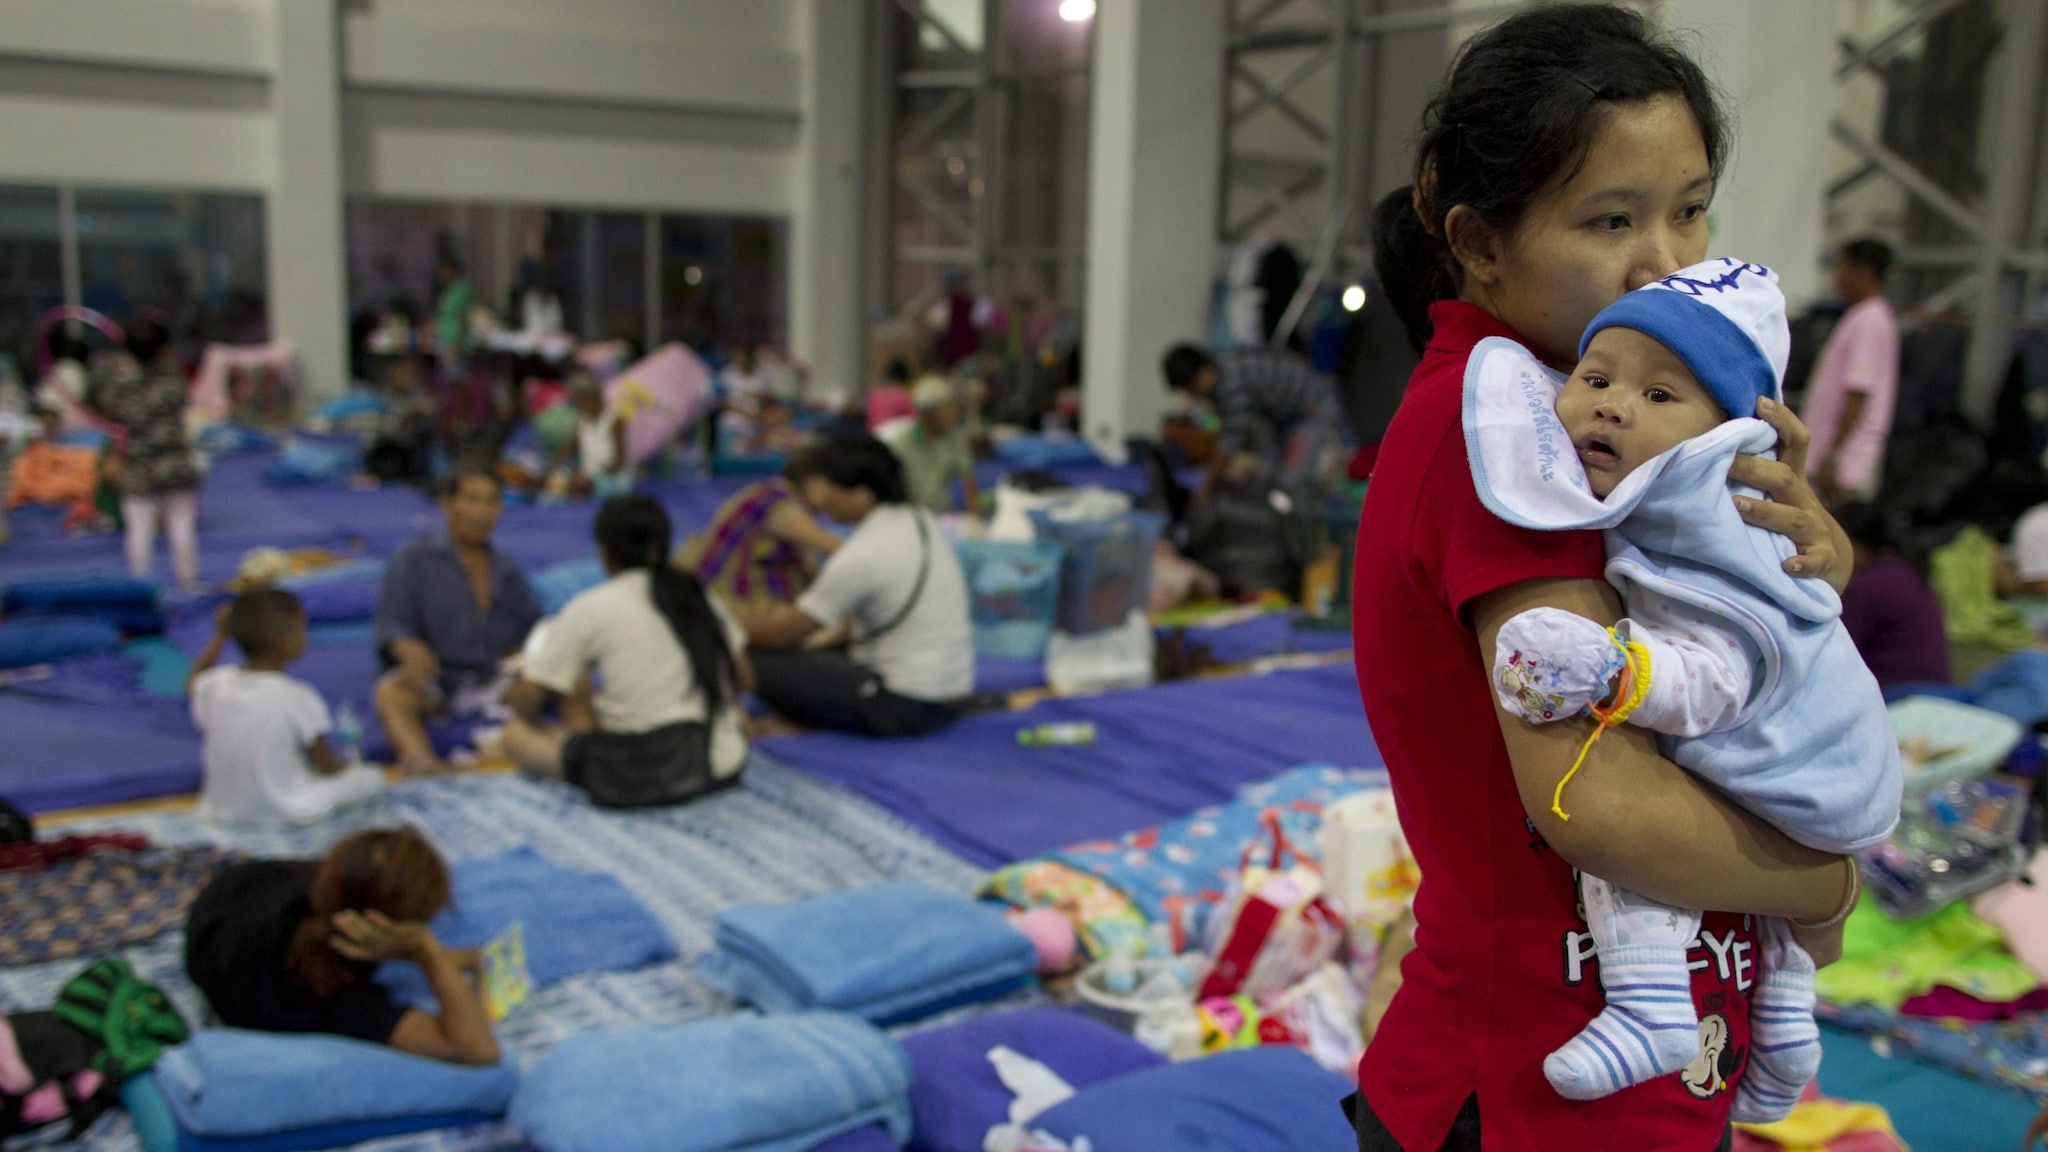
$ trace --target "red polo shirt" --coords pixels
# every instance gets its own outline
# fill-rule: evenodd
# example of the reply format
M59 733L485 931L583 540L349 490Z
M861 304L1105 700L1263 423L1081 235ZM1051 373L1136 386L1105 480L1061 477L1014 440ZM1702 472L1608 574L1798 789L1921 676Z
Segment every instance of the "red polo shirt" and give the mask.
M1391 775L1397 806L1423 877L1415 902L1416 946L1402 967L1403 984L1360 1065L1360 1083L1374 1110L1405 1148L1438 1149L1463 1102L1476 1092L1487 1150L1543 1152L1600 1148L1701 1152L1718 1147L1749 1042L1748 991L1756 975L1756 954L1744 916L1709 913L1691 956L1706 1055L1687 1070L1597 1101L1577 1104L1557 1096L1542 1075L1543 1058L1578 1032L1604 1006L1591 942L1580 914L1572 869L1535 832L1520 803L1476 639L1464 616L1475 599L1514 583L1541 578L1603 579L1604 553L1598 532L1536 532L1509 525L1488 512L1475 494L1461 424L1461 392L1468 353L1482 337L1515 334L1477 307L1448 300L1432 307L1434 335L1385 436L1360 516L1352 606L1358 679L1366 713Z

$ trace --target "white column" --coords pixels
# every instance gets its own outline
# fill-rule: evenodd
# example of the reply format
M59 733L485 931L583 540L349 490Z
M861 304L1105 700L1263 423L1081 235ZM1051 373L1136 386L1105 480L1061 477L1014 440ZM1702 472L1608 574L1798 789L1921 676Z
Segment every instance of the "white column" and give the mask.
M1767 264L1778 271L1788 300L1795 309L1830 291L1825 273L1824 230L1825 190L1832 175L1829 124L1835 105L1834 67L1839 56L1835 5L1805 0L1672 0L1665 10L1671 26L1694 35L1698 57L1720 89L1735 120L1734 150L1710 211L1712 256L1731 256Z
M277 67L272 87L276 143L276 171L266 211L270 323L273 338L290 340L297 347L304 373L305 401L335 395L348 385L346 270L342 171L338 12L336 0L277 0L274 17L277 37Z
M803 39L802 124L794 168L797 210L790 224L789 300L792 352L811 366L813 392L856 399L862 392L863 317L861 313L862 175L861 161L866 103L863 66L868 33L863 4L839 0L805 0L797 6Z
M1102 0L1095 18L1091 88L1092 103L1082 405L1085 434L1106 457L1121 460L1127 435L1153 432L1166 403L1159 357L1173 342L1201 340L1214 274L1224 98L1225 8L1222 0Z

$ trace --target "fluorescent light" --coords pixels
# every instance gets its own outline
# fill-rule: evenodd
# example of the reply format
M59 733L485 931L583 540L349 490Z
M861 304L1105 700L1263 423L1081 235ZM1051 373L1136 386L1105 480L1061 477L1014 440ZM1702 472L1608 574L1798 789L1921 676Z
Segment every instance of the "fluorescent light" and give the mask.
M1058 15L1064 21L1071 23L1082 23L1092 19L1096 11L1096 0L1061 0L1058 9Z
M1348 312L1359 312L1364 306L1367 299L1367 293L1363 286L1354 284L1347 287L1343 292L1341 298L1342 307Z

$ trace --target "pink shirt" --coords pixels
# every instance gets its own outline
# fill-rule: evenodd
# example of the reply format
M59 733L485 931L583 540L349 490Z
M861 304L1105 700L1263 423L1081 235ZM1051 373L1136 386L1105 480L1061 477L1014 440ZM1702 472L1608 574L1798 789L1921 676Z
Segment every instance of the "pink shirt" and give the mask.
M1879 295L1851 306L1824 346L1811 379L1801 416L1812 434L1808 473L1816 476L1833 447L1838 423L1848 392L1863 392L1868 396L1860 419L1842 444L1837 457L1837 481L1844 489L1871 494L1878 485L1886 442L1893 417L1899 370L1899 337L1896 317L1888 301Z

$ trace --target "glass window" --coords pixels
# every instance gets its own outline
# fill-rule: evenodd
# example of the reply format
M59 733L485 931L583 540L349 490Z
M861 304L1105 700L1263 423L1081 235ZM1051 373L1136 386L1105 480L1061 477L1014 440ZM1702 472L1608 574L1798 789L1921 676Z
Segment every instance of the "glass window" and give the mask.
M702 349L725 349L737 343L787 348L786 288L787 226L777 219L669 215L663 218L660 273L663 340L679 340Z
M83 303L120 323L147 311L171 327L182 353L193 358L206 343L257 343L268 339L263 201L257 195L81 189L76 194L76 222Z
M39 370L34 331L45 311L64 302L58 197L56 188L0 187L0 352L13 358L23 380L34 381Z

